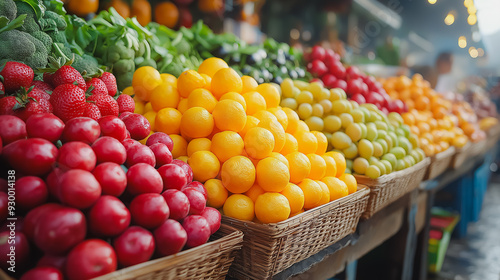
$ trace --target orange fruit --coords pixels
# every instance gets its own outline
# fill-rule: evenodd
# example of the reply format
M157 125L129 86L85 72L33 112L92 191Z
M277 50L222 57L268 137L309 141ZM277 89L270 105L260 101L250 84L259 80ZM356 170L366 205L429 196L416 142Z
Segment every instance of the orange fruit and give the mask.
M305 154L298 152L293 152L285 156L289 162L290 178L290 182L297 184L303 180L308 177L311 171L311 163L309 159Z
M217 157L222 163L231 158L235 156L242 155L244 148L244 141L238 133L231 131L223 131L216 134L212 137L211 150Z
M200 11L208 13L222 11L224 7L224 3L223 0L200 0L198 3L198 7L200 10Z
M204 89L211 91L211 82L212 78L206 74L202 74L204 73L200 74L205 80L205 84Z
M218 102L217 101L210 91L207 90L202 88L200 88L192 91L187 99L187 102L188 108L196 107L200 107L204 108L210 113L212 113L214 109Z
M187 154L189 158L194 152L201 151L210 151L211 149L211 140L207 138L198 138L190 141L187 147Z
M324 133L317 131L312 131L311 133L316 137L318 145L318 147L315 153L318 155L321 155L325 154L328 147L328 141Z
M157 113L154 111L151 111L144 113L144 117L147 119L151 126L151 130L153 131L157 131L155 129L155 120Z
M174 75L166 73L161 73L160 76L162 80L163 83L174 87L177 88L177 79Z
M302 190L304 194L304 209L310 209L315 207L320 201L323 195L323 190L322 188L318 183L313 180L309 179L304 179L303 181L298 184L298 185Z
M144 66L136 70L133 75L132 84L134 92L137 98L144 101L149 101L152 92L156 87L162 83L161 77L159 72L155 68L148 66Z
M286 140L285 137L285 132L283 128L280 123L276 120L272 120L266 119L268 120L261 120L258 125L258 127L261 127L267 129L272 133L274 137L275 143L273 151L276 152L280 152L281 150L284 146Z
M193 179L202 183L210 179L216 178L219 172L220 168L220 163L216 156L212 152L208 151L197 151L190 156L188 160L188 164L190 165L193 172Z
M213 75L212 80L211 88L214 96L219 99L222 95L228 92L236 92L241 93L242 89L242 83L241 78L236 71L231 68L224 68L219 70Z
M252 116L247 116L246 118L246 122L245 126L239 133L242 137L243 138L244 138L248 130L252 128L257 127L257 126L260 121L256 118Z
M180 134L180 127L182 115L179 111L173 108L165 108L158 111L155 118L155 129L156 131L165 133L169 135L172 134Z
M258 92L263 96L266 102L266 107L269 108L275 108L279 106L280 100L280 94L276 87L268 83L264 83L264 84L259 85L256 90Z
M316 154L307 154L307 156L311 164L311 170L309 175L308 178L315 180L319 180L323 178L325 176L326 170L326 163L324 159L320 156Z
M224 204L223 209L224 215L237 219L242 220L252 221L255 216L255 211L254 202L248 197L242 194L233 194L227 198Z
M252 91L245 93L242 95L244 98L247 106L246 111L247 115L253 115L257 112L261 110L265 110L266 108L266 102L263 96L259 93L255 91Z
M283 147L280 152L281 154L286 156L286 155L291 153L293 152L297 152L298 150L298 143L295 137L292 135L288 133L286 133L285 136L285 143Z
M336 164L337 170L336 177L340 177L341 175L345 173L346 167L346 162L345 158L341 153L337 152L329 152L324 155L330 156L334 159Z
M306 154L315 153L318 149L318 143L317 139L313 133L309 132L299 132L294 135L297 140L298 144L298 151L303 153Z
M122 94L128 95L131 96L135 95L134 91L132 86L128 86L130 87L126 87L122 92Z
M142 144L145 145L146 145L147 140L149 137L150 136L153 134L153 131L150 131L149 135L146 137L138 141Z
M188 159L188 156L181 156L176 159L179 160L180 160L186 163L187 163Z
M151 102L147 102L144 106L144 112L155 111L152 106Z
M112 7L125 19L130 17L130 6L122 0L111 0L109 4L108 3L108 8L111 7Z
M281 192L286 187L290 180L290 173L288 168L283 162L278 159L272 157L268 157L259 161L257 165L256 172L256 176L257 182L261 188L266 191L273 192Z
M187 98L192 91L199 88L204 88L204 87L206 83L205 79L197 72L193 70L188 70L181 73L181 74L177 80L177 86L179 93L181 97Z
M326 176L328 177L324 177L321 181L326 184L329 190L330 194L330 201L334 201L335 200L346 196L349 194L349 190L346 184L341 180L335 177L331 176Z
M183 114L184 114L185 110L186 112L188 108L188 99L186 98L181 98L178 105L177 110Z
M182 115L181 122L181 132L187 136L191 138L201 138L209 136L211 134L214 127L214 119L212 115L205 109L201 107L194 107L189 109Z
M151 94L150 101L153 111L158 111L164 108L177 108L179 101L179 95L176 88L172 86L163 83L154 88Z
M151 20L152 15L151 14L151 6L147 0L134 0L132 4L131 15L136 17L138 22L143 26L146 26Z
M242 92L240 93L245 93L251 91L255 91L258 86L258 85L257 81L253 78L249 76L243 76L241 77L242 81Z
M286 130L288 126L288 117L286 113L280 108L269 108L267 111L271 112L277 119L284 129L286 132Z
M345 183L348 188L349 194L351 194L357 191L357 182L354 176L350 174L344 174L338 178Z
M246 102L244 98L240 93L234 92L229 92L225 94L219 99L220 101L225 100L227 99L236 101L241 104L245 111L246 113Z
M260 122L264 121L278 121L275 115L270 112L265 110L262 110L257 112L252 116L260 120Z
M256 170L251 160L246 157L242 156L234 156L223 163L221 171L221 176L222 182L226 189L232 193L243 193L248 191L254 184L256 177Z
M297 130L300 119L297 113L291 109L289 108L282 108L283 112L287 115L288 123L286 130L287 133L294 134L296 131Z
M258 219L263 223L277 223L285 220L289 217L291 210L290 205L288 199L284 195L277 193L264 193L258 197L255 203L255 214Z
M204 184L207 194L207 205L211 207L218 208L222 207L224 204L228 196L228 192L224 186L223 185L221 180L215 179L208 179Z
M255 127L248 130L244 137L245 150L248 155L249 156L255 159L261 159L266 157L270 155L273 151L275 144L275 140L273 134L268 130L264 128L259 127Z
M222 59L214 57L210 57L212 58L205 59L200 65L198 69L198 73L203 74L205 74L212 78L213 78L216 72L220 70L220 69L229 68L228 64Z
M308 126L304 121L300 120L299 119L297 126L297 128L294 134L294 135L297 134L301 132L310 132L310 130Z
M330 192L328 186L323 182L319 180L315 180L316 183L321 187L322 191L322 195L320 200L315 207L317 207L328 203L329 201L330 203Z
M174 146L171 152L174 159L176 159L182 156L187 156L187 142L182 136L174 134L170 134L169 136L171 137Z
M325 172L325 176L331 176L335 177L337 173L337 168L335 160L334 161L333 157L326 155L322 155L321 157L325 160L326 166Z
M276 152L272 152L270 156L271 157L272 157L279 160L287 166L288 169L289 167L289 163L285 156L281 154Z
M304 206L304 193L301 188L296 185L292 183L288 183L284 190L280 192L283 195L288 199L290 206L291 214L297 213L298 212L302 210Z
M83 17L89 15L87 14L95 13L97 12L99 5L99 1L97 0L73 0L71 1L67 1L65 7L68 11L69 12L78 16Z
M254 203L257 200L258 196L266 192L257 184L254 184L248 191L244 193L247 196L251 198Z
M244 109L242 105L236 101L232 100L222 100L217 103L213 111L213 115L215 124L220 130L228 130L238 132L242 130L245 126L247 117Z
M167 26L169 28L173 28L176 26L179 19L179 11L177 7L174 3L170 2L161 2L155 6L154 12L155 16L155 21L160 24L163 25Z

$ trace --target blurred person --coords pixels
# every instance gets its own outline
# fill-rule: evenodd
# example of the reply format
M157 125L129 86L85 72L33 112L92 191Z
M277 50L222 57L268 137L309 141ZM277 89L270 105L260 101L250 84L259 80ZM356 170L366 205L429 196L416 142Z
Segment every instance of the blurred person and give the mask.
M452 74L453 62L453 55L449 52L443 52L438 55L435 65L437 72L437 82L435 88L436 92L447 92L456 90L457 81L456 77Z

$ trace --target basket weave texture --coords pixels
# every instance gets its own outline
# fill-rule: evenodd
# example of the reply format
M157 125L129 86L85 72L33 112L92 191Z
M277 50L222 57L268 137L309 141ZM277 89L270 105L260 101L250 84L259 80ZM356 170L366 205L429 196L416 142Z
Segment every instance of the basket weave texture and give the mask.
M354 193L347 196L310 210L281 222L272 224L262 224L234 219L223 215L223 223L228 224L244 232L243 248L238 253L229 272L230 276L239 279L268 279L296 263L305 259L317 253L355 231L361 215L366 208L369 190L366 186L358 185L358 190Z
M435 178L443 173L447 170L451 163L454 155L456 151L454 147L451 147L446 150L431 157L431 162L429 166L428 167L424 180L430 180Z
M244 234L240 231L230 226L222 224L220 229L211 237L211 241L201 246L184 251L177 254L146 262L107 274L93 279L96 280L116 280L135 279L140 280L153 279L157 280L190 279L194 280L205 279L224 279L234 259L237 250L241 248Z
M468 143L466 145L461 148L456 148L455 147L456 151L452 159L450 164L450 168L454 169L458 169L467 159L470 155L470 151L471 145L472 144Z
M471 143L471 146L469 150L469 156L472 157L485 153L488 147L487 142L489 141L486 139L473 143Z
M366 219L371 217L380 210L403 196L418 187L423 179L430 162L430 158L424 158L423 160L411 167L382 176L376 179L372 179L366 176L360 175L354 175L358 183L368 186L371 190L366 211L363 213L362 218Z

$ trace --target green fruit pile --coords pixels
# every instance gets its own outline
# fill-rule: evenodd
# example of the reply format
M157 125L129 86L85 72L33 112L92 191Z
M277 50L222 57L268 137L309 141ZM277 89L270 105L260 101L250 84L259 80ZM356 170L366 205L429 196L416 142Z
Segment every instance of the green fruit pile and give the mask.
M311 131L322 131L328 139L328 149L342 153L346 157L347 172L367 176L374 179L386 174L413 166L425 158L425 153L419 146L418 137L410 132L409 126L405 125L403 119L400 114L394 112L386 115L373 104L359 104L354 101L347 100L346 93L341 89L326 89L319 83L310 83L286 79L280 84L282 101L281 106L295 110L299 116L309 127Z

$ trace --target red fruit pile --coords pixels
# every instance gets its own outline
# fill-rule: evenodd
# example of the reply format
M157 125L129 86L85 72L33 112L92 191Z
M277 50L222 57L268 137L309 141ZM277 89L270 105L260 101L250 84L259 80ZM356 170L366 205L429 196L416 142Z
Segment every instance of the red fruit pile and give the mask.
M346 92L349 99L353 100L360 104L369 103L376 105L379 109L385 113L394 112L402 113L408 111L404 104L398 100L392 100L383 88L383 86L372 76L367 75L354 66L348 66L347 68L342 64L340 56L331 49L326 49L320 46L314 46L311 51L307 56L309 62L307 66L308 71L321 81L326 88L338 88L342 89Z
M25 121L14 115L0 115L0 174L15 176L15 226L9 227L8 217L13 217L8 207L10 189L7 179L12 181L13 177L0 178L0 253L0 268L7 269L10 244L7 237L15 232L16 240L16 270L27 272L20 279L44 279L49 276L53 279L89 279L129 266L148 261L154 256L165 256L206 243L211 235L220 228L221 215L216 209L206 207L207 193L203 185L193 181L193 174L189 164L172 158L173 141L168 135L160 132L152 134L144 145L137 141L150 135L150 125L144 117L127 111L121 114L103 116L97 119L74 115L74 103L81 100L73 96L83 92L82 84L65 83L56 86L54 92L58 91L55 105L67 108L58 112L65 116L66 121L52 113L31 114ZM103 95L112 98L107 94L94 92L87 100L94 95L98 108ZM101 91L110 88L93 79L89 82ZM54 80L79 81L75 72L71 78L63 79L59 76L51 76ZM11 87L13 82L5 82Z
M63 66L53 73L45 73L42 81L34 81L34 71L27 65L16 62L7 62L0 74L3 78L4 84L0 83L0 115L14 115L25 121L32 115L40 113L52 113L65 122L76 117L89 117L95 120L107 115L117 116L123 112L134 113L135 105L132 98L126 95L118 95L116 101L117 89L116 80L112 73L104 72L100 78L91 78L86 81L78 71L70 66Z

